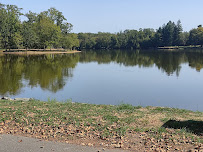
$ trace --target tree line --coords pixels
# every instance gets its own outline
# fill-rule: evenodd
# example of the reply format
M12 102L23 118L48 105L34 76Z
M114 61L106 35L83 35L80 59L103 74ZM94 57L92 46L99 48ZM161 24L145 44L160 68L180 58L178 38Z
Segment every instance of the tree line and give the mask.
M156 30L149 28L142 29L136 30L129 30L121 31L117 33L108 33L104 32L92 33L71 33L73 25L67 22L67 20L62 13L54 8L51 8L38 14L30 11L25 14L21 13L22 9L14 5L5 5L0 3L0 48L6 49L49 49L53 48L74 49L131 49L150 48L154 48L166 46L176 46L199 45L203 46L203 28L201 24L196 28L193 29L188 32L184 32L180 20L176 23L170 21L166 24L163 25ZM22 21L19 19L22 15L26 17L26 20Z
M154 48L168 46L178 46L199 45L203 46L203 27L200 25L196 28L193 29L188 32L183 32L183 28L179 19L177 23L170 21L166 24L160 27L156 30L150 28L135 30L127 30L112 34L113 33L104 33L100 32L96 34L92 33L78 33L78 38L80 42L80 48L83 49L139 49Z

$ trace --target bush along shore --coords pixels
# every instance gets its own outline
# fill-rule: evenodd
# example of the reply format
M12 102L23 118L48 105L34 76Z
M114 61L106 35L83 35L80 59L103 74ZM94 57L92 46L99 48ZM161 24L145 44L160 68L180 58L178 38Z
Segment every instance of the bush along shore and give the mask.
M115 105L117 106L109 105L99 105L79 103L72 103L71 101L63 102L50 101L46 102L25 98L26 100L19 99L15 100L5 99L6 98L0 100L0 134L9 134L33 137L45 140L56 141L92 146L102 146L105 148L117 148L126 149L134 151L203 151L203 112L195 112L181 109L158 107L148 107L134 106L127 104Z

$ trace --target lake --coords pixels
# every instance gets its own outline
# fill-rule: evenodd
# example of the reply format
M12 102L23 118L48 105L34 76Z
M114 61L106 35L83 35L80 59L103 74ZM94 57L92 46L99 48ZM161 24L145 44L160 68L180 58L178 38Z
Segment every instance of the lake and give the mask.
M66 101L70 99L74 102L101 104L110 104L115 105L123 103L128 103L137 106L161 106L187 109L195 111L203 111L203 50L183 50L179 51L149 50L122 51L120 50L105 50L101 51L85 51L76 54L34 55L27 56L9 55L0 54L0 96L8 96L12 98L19 97L33 98L45 101L52 99L59 101Z

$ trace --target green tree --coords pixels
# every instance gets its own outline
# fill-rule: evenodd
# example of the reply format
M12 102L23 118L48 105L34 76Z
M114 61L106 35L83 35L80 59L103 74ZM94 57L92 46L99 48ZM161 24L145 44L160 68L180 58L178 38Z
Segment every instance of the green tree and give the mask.
M164 46L172 46L173 45L174 37L174 33L175 23L170 21L168 23L162 27L162 37Z
M50 20L52 20L56 25L60 27L62 33L65 34L69 33L72 29L73 25L71 23L65 22L68 20L63 16L62 12L61 12L54 8L51 8L46 11L42 12L42 14L50 18Z
M22 27L23 43L23 44L26 49L28 48L30 49L34 48L38 48L39 46L39 37L37 35L37 31L36 33L35 27L37 19L37 14L30 11L28 11L30 12L24 15L28 18L28 20L23 22L22 25L23 29Z
M98 32L96 40L96 44L95 48L98 49L109 49L110 47L111 38L111 34L110 33L106 33Z
M174 28L174 33L173 38L174 36L173 41L173 45L177 46L182 45L183 45L182 41L181 37L182 39L181 34L183 30L181 23L181 22L179 19L178 21Z
M198 28L190 30L189 35L189 37L188 44L193 45L199 45L203 46L203 28L200 24L198 27Z
M81 49L86 48L86 42L88 38L88 35L85 33L78 33L78 37L80 45L80 47Z
M71 50L77 48L75 47L79 47L79 41L77 37L77 34L71 33L63 35L61 41L62 43L62 47L65 49L70 49Z
M126 36L127 40L127 43L126 48L131 49L135 49L140 48L139 39L140 33L136 30L125 30L124 32Z
M23 22L22 26L23 26L22 34L23 36L23 44L26 49L27 49L30 48L28 49L38 48L39 43L39 39L36 32L34 30L34 25L29 23L30 22Z
M30 11L24 15L26 16L28 20L26 22L31 24L36 22L37 20L37 14Z
M14 48L18 48L22 46L22 37L20 34L21 27L21 23L19 17L23 14L19 11L21 11L21 9L14 5L6 5L0 4L0 27L1 41L3 48L8 49Z
M110 48L114 49L118 49L119 47L118 36L116 35L112 35L111 37Z
M156 32L153 39L152 40L152 46L155 47L164 46L163 41L162 35L163 37L162 33L162 29L160 26L159 28Z
M126 48L127 42L127 37L125 33L121 31L118 33L117 34L118 40L118 44L119 48L124 49Z
M38 16L38 20L36 24L35 25L35 30L39 39L39 47L42 48L55 48L59 47L61 36L61 32L60 27L55 24L54 23L54 22L47 17L42 14L41 14L39 15Z
M188 44L187 43L189 39L189 32L182 32L180 35L180 44L184 46Z

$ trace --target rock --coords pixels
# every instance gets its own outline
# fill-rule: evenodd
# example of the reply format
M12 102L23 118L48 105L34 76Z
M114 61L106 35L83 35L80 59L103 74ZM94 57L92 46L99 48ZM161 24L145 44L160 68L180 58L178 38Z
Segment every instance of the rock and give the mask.
M4 122L2 122L1 121L0 126L4 126Z
M1 127L0 129L0 134L4 133L3 132L3 129Z
M93 146L93 144L92 143L88 143L88 146Z
M5 124L7 124L11 123L11 120L5 120Z
M119 144L113 144L111 145L115 148L121 148L121 145Z
M29 98L16 98L13 100L20 101L29 101L33 99Z
M192 149L187 152L196 152L196 150Z
M195 148L195 149L199 151L202 150L203 150L203 146L202 148L200 144L199 146Z
M0 99L5 100L13 100L9 97L3 97Z
M115 141L112 141L112 144L117 144L117 141L113 140Z

